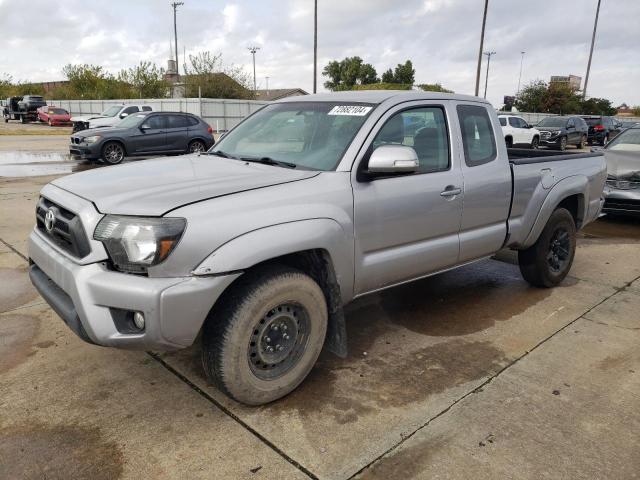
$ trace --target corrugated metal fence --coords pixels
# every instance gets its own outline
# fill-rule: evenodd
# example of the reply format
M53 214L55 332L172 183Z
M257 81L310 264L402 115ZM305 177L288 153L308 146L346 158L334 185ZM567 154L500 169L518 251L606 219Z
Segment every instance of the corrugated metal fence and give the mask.
M98 100L50 100L47 104L59 106L68 110L74 115L87 114L99 114L110 106L122 104L149 104L154 111L178 111L191 113L199 116L217 131L225 131L231 129L244 118L269 102L231 99L187 98L182 99ZM529 123L535 125L544 118L558 115L545 113L518 112L513 114L523 117ZM640 122L640 117L617 116L620 121Z
M191 113L197 115L218 131L225 131L232 128L244 118L269 102L231 99L184 98L178 99L102 100L51 100L46 103L67 109L72 115L99 114L113 105L128 104L141 104L150 105L154 111L177 111Z

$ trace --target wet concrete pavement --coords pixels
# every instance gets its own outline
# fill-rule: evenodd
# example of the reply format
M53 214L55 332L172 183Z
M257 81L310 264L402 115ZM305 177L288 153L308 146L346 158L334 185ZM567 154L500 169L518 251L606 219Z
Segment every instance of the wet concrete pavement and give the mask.
M333 478L633 478L640 469L640 358L637 347L640 333L640 222L603 218L581 235L572 275L558 288L546 291L530 287L522 280L509 254L358 300L347 308L349 355L344 361L324 352L308 379L293 394L274 404L258 408L245 408L222 395L204 380L197 346L175 353L154 355L108 349L82 343L54 314L26 281L26 237L32 226L37 192L51 177L0 179L0 443L0 478Z

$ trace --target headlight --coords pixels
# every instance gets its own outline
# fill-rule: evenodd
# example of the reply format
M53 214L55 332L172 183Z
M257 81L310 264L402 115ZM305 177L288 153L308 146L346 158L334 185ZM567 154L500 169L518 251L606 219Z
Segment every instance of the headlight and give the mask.
M560 130L556 130L557 131L553 131L551 134L554 136L558 135L562 132Z
M149 266L155 265L166 259L178 242L186 226L186 220L182 218L148 218L113 215L106 215L98 224L94 232L94 239L102 242L117 269L133 273L144 273Z
M94 143L98 141L101 137L102 136L96 135L94 136L89 136L84 138L84 141L87 143Z

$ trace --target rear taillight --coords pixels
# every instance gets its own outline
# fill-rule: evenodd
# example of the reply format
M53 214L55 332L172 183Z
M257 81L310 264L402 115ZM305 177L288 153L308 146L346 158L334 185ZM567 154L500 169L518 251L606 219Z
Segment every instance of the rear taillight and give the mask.
M207 128L208 133L212 134L213 132L212 126L211 128L209 125L208 130Z
M598 124L593 127L595 131L601 131L605 129L606 128L602 125Z

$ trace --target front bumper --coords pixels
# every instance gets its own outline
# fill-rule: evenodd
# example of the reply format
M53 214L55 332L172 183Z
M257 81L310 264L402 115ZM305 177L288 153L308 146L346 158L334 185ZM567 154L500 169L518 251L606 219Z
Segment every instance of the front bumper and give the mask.
M78 144L74 143L69 143L69 151L72 156L78 157L82 159L95 160L99 159L101 150L102 142L97 142L92 144L82 143Z
M222 293L240 274L206 277L152 278L121 273L109 270L105 262L80 265L53 248L39 231L33 230L28 241L30 264L30 275L35 286L43 297L79 337L86 341L104 346L132 349L153 350L171 350L187 347L193 343L210 309ZM122 333L116 326L115 315L123 310L141 312L145 315L145 330L135 333Z
M539 143L540 145L549 146L559 146L560 144L560 140L561 136L557 136L544 138L541 137Z
M606 185L605 190L605 201L603 209L603 213L612 213L620 215L639 216L640 218L640 190L636 189L624 190L616 189Z

